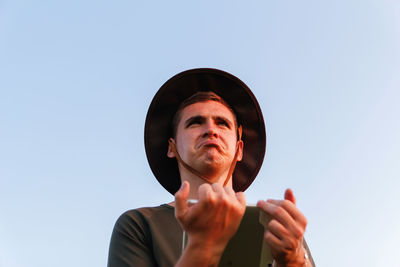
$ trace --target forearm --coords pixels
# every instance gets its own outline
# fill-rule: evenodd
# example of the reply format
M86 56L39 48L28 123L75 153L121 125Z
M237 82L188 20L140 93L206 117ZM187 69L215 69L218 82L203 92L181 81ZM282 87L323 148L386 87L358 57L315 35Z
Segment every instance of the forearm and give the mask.
M188 244L182 254L175 267L209 267L218 266L221 257L226 245L220 244L205 244L203 239L198 242L194 241L189 241Z
M292 261L289 263L279 263L275 260L274 259L273 263L272 267L316 267L311 259L311 254L310 256L309 251L307 245L304 245L306 246L302 248L303 252L304 253L302 253Z
M199 199L197 203L189 206L187 202L190 190L190 186L188 182L184 182L181 187L175 195L175 215L182 228L188 234L188 242L180 258L175 266L180 267L201 267L218 266L221 257L229 241L236 232L238 228L245 211L246 205L245 197L243 193L235 193L232 188L222 186L221 184L215 183L211 185L207 183L202 184L198 190Z
M304 261L299 262L295 264L289 265L282 265L278 264L275 260L273 263L272 267L312 267L314 266L309 259L305 259Z

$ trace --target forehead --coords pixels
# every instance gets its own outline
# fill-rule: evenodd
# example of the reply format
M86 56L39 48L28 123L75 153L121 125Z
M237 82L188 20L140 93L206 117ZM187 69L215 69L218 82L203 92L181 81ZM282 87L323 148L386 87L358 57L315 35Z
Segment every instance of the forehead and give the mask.
M223 117L231 121L231 122L235 122L235 117L231 110L229 108L222 104L218 102L214 101L207 101L203 102L199 102L189 105L182 110L181 114L181 118L180 122L184 121L194 116L203 116L207 117L209 116L214 117L216 116Z

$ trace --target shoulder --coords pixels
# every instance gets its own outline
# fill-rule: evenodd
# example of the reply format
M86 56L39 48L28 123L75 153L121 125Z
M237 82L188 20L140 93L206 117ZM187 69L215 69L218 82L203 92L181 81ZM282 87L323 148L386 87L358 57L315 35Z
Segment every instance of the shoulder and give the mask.
M125 212L125 213L129 214L133 213L135 214L139 214L146 218L151 218L155 216L170 215L174 215L174 207L170 206L166 204L164 204L159 206L153 207L144 207L132 210Z
M181 252L182 235L182 231L174 215L174 208L167 205L162 205L155 207L147 207L129 210L125 212L120 216L115 224L110 244L109 257L110 266L173 266L176 262ZM127 265L119 265L122 262Z
M162 235L158 234L162 232L164 236L170 232L174 232L180 231L180 227L174 215L174 208L167 205L162 205L155 207L147 207L129 210L120 215L115 224L113 230L112 239L120 239L135 240L141 243L151 244L154 238Z
M126 230L133 227L136 228L141 228L148 227L150 222L156 219L174 218L174 208L165 204L159 206L153 207L145 207L129 210L123 213L118 219L115 225L115 228L123 228Z
M145 207L129 210L125 212L119 217L118 221L134 220L141 219L143 220L150 219L155 216L169 215L173 215L174 213L174 207L165 204L162 205L154 207Z

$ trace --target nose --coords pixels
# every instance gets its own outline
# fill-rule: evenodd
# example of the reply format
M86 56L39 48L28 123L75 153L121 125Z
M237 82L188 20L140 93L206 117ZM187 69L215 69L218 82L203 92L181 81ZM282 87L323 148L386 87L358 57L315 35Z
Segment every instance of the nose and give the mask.
M205 127L203 137L207 137L209 138L214 137L214 138L218 137L218 132L216 128L216 126L212 121L208 120L206 124L205 122Z

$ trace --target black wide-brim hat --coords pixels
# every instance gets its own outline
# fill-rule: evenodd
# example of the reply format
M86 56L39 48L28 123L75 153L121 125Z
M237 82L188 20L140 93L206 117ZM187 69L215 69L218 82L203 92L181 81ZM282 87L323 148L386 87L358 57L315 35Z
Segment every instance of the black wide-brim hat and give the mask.
M167 157L168 145L168 141L172 136L172 120L180 105L187 98L200 91L212 91L221 97L228 103L235 113L237 117L238 125L242 125L243 131L242 139L244 144L243 159L237 163L233 176L233 189L237 192L246 190L253 181L258 173L263 161L265 153L266 141L265 126L261 110L255 97L246 84L236 77L226 72L217 69L203 68L186 70L174 76L162 85L154 97L151 103L146 117L144 138L146 153L149 164L153 173L162 186L173 195L178 190L181 184L180 176L176 159Z

